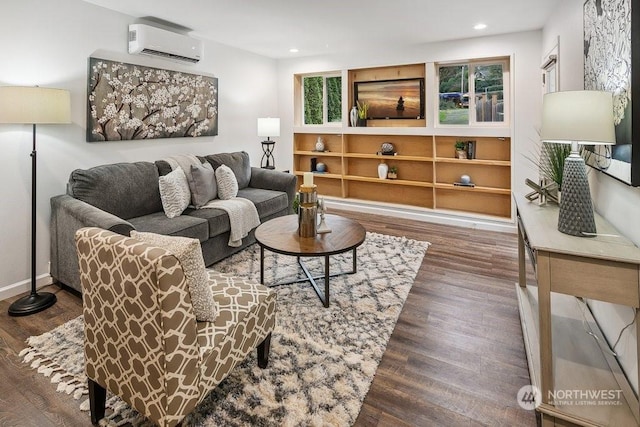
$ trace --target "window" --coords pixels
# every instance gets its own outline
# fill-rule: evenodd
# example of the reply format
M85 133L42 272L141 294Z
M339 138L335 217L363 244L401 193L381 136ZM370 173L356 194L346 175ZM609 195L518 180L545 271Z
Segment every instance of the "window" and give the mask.
M496 60L479 62L471 61L467 63L438 65L439 105L439 123L445 125L469 125L494 124L506 124L508 120L508 60Z
M342 119L342 87L341 76L329 75L303 76L303 109L304 124L309 125L321 125L331 123L341 123Z

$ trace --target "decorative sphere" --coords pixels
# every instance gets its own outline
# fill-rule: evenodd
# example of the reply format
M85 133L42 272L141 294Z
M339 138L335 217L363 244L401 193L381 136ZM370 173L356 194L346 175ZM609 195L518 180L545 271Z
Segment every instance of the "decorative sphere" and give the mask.
M325 150L325 146L322 138L320 136L317 140L315 147L315 150L321 152Z
M316 171L319 172L326 172L326 165L323 163L317 163L316 167Z
M469 184L471 181L471 179L469 175L462 175L460 178L460 182L463 184Z
M381 151L382 153L386 153L388 154L393 153L394 149L394 147L392 143L388 142L384 142L381 146Z

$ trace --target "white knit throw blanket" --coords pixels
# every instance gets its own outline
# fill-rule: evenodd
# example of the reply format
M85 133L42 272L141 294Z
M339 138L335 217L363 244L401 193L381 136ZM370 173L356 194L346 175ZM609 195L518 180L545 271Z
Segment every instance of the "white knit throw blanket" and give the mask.
M260 224L260 220L255 205L250 200L240 197L226 200L216 199L210 201L201 208L214 208L221 209L227 212L230 220L230 236L228 245L232 247L237 247L241 246L243 238L247 236L249 232Z
M230 237L228 245L232 247L237 247L241 246L243 238L247 236L251 229L260 225L260 220L255 205L250 200L239 197L227 200L215 199L210 201L199 209L214 208L224 210L228 214L230 221ZM196 156L187 154L170 155L166 160L174 171L179 165L188 177L191 175L190 168L191 164L199 165L201 163Z

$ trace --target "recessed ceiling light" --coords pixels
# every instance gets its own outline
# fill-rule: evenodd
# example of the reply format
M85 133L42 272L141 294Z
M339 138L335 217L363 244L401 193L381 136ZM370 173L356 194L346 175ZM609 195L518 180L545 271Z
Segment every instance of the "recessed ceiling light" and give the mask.
M288 52L293 53L297 53L300 51L296 48L292 48L288 50L290 51Z
M487 26L487 25L483 23L479 23L472 27L476 30L482 30L486 28Z

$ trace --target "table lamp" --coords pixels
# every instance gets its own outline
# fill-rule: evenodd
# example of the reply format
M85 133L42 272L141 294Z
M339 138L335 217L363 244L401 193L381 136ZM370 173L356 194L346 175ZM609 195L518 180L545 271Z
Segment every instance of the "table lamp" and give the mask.
M596 228L591 197L584 159L579 153L579 145L615 144L615 130L613 116L612 93L600 91L564 91L545 94L543 100L541 138L542 142L571 144L571 154L565 159L561 187L560 209L558 223L558 230L566 234L583 237L595 236Z
M267 140L262 141L263 155L261 161L261 167L267 169L274 169L273 148L276 142L270 140L270 137L280 136L280 118L258 118L257 126L258 128L258 136L267 137Z
M31 194L32 203L31 208L31 290L30 294L15 301L9 308L9 315L20 316L36 313L53 305L56 301L56 297L53 293L44 292L38 293L36 287L36 124L47 124L70 123L70 93L66 90L36 87L5 86L0 88L0 123L13 124L31 124L33 137L32 142L32 150L30 154L32 161Z

